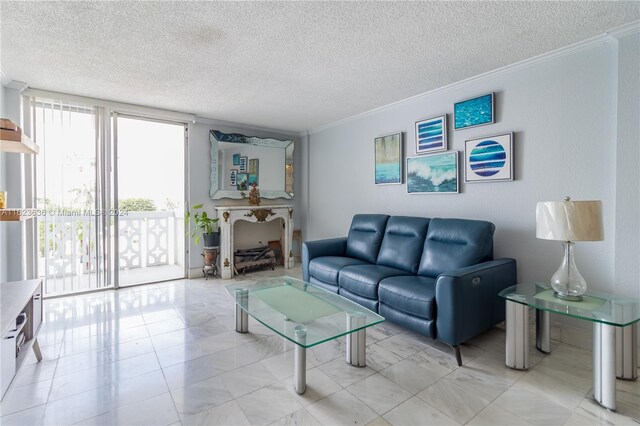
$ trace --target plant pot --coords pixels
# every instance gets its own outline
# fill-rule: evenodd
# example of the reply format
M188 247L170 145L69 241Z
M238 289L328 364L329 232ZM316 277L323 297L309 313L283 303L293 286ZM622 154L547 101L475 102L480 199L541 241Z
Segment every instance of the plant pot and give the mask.
M207 247L216 247L220 245L220 232L216 232L214 233L207 234L207 233L203 234L204 246Z

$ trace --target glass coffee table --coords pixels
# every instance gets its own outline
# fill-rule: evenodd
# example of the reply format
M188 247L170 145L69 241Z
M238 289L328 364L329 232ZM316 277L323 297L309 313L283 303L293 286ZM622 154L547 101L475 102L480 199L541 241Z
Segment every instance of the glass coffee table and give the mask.
M640 319L640 300L594 291L587 291L582 301L569 301L554 297L554 292L550 285L543 283L529 283L516 285L505 289L498 294L506 299L506 365L514 369L525 370L529 368L529 308L536 308L536 346L539 351L550 353L549 334L549 312L593 322L593 365L594 399L608 410L616 410L616 378L631 380L637 379L637 332Z
M248 333L248 319L249 315L276 333L295 344L294 349L294 389L299 394L305 393L306 387L306 349L348 334L346 344L346 362L354 366L363 368L366 364L366 328L385 321L383 317L341 296L300 280L288 277L277 277L257 281L252 284L237 284L226 286L226 290L236 300L235 328L238 333Z

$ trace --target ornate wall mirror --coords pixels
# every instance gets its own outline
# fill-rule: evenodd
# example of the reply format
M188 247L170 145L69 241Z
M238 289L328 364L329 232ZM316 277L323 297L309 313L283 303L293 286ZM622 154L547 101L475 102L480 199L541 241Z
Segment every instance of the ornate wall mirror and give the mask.
M259 187L261 197L269 199L282 198L293 199L293 156L294 142L289 140L285 141L269 138L250 137L235 133L231 134L211 129L210 134L211 153L210 198L215 199L229 198L238 199L246 197L254 181Z

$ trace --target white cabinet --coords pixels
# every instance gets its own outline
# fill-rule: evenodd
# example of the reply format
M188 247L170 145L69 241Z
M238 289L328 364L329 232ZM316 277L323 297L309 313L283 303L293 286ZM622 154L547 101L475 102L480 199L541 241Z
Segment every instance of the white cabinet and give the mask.
M3 398L15 375L25 359L30 349L32 348L39 362L42 358L37 338L42 322L43 313L42 308L42 279L9 282L0 284L0 328L1 332L0 353L0 399ZM19 317L25 318L22 322L17 321ZM24 332L24 342L20 337Z

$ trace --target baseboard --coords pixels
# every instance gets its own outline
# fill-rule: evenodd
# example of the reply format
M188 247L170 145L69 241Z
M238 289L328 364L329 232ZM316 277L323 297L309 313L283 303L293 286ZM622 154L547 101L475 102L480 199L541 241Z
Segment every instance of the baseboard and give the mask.
M200 278L204 277L204 275L203 268L201 267L197 268L190 268L188 271L188 277L189 279Z

